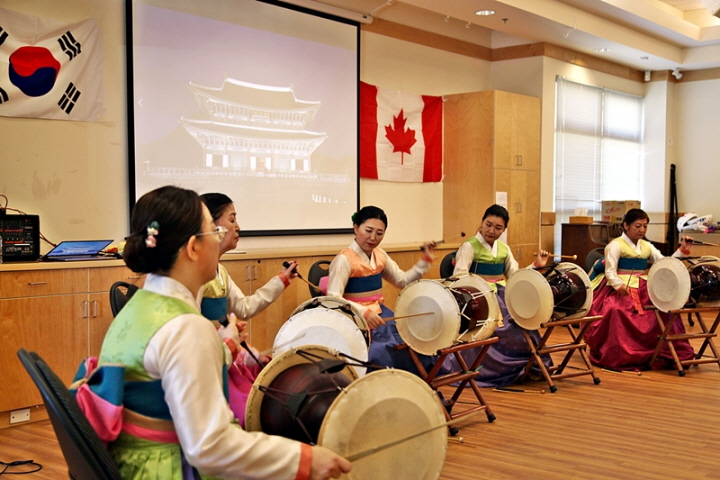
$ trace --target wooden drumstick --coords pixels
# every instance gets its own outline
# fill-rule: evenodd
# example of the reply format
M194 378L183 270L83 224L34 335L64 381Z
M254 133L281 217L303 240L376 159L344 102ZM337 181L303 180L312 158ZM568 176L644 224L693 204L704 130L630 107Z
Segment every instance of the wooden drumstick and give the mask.
M307 332L301 332L291 339L281 344L260 352L260 356L265 355L272 353L274 350L283 348L290 345L300 339L305 337L307 334Z
M451 240L458 238L465 237L466 233L463 231L461 231L460 234L449 238L450 241ZM438 246L445 243L448 239L442 239L440 240L432 242L437 246ZM422 251L424 251L425 246L421 246L418 248Z
M691 244L696 245L712 246L716 246L720 247L720 244L713 243L709 242L700 241L692 239Z
M427 429L381 445L376 447L371 448L361 452L351 455L345 457L348 461L353 462L383 450L427 434L439 429L453 425L463 419L476 415L479 411L465 415L464 415L459 419L453 419L446 422Z
M548 256L552 256L554 258L568 259L575 260L577 259L577 255L558 255L548 254ZM538 253L539 252L534 252L533 255L537 255Z
M406 315L383 318L387 321L392 320L401 319L420 316L433 314L435 312L425 312L421 313L411 314Z

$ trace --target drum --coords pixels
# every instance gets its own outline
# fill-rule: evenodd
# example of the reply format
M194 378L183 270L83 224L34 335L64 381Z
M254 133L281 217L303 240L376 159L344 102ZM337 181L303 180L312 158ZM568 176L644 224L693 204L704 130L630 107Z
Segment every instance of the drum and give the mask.
M439 478L447 449L447 429L443 410L431 388L420 378L405 371L390 369L376 371L358 379L352 369L338 365L343 360L331 350L320 346L304 346L286 352L275 358L265 367L256 380L248 398L246 417L247 431L260 431L326 447L344 457L360 456L353 463L352 471L341 478L394 480L401 478L424 479L430 480ZM408 439L387 448L379 448L404 438ZM366 456L357 455L374 449L378 451Z
M699 306L720 306L720 258L709 256L705 256L698 261L688 266L691 286L690 297L693 302Z
M435 355L440 349L449 347L456 343L481 340L491 336L502 316L495 293L487 282L477 275L467 275L456 279L434 280L421 279L407 285L400 293L396 302L395 317L405 317L396 319L397 328L402 340L415 351L427 355Z
M368 361L369 355L368 349L369 345L368 326L360 313L345 300L328 296L313 298L303 303L293 311L290 317L282 326L275 337L272 354L274 357L295 347L308 344L321 345L337 351L364 362ZM366 368L359 366L354 366L359 376L365 375Z
M541 274L539 270L531 269L518 270L508 281L505 291L505 299L508 310L517 325L527 330L537 330L544 323L552 318L563 319L581 318L587 315L592 303L592 289L590 280L584 270L574 263L563 262L548 270L546 275Z
M659 310L663 312L680 309L686 304L690 296L691 286L690 275L686 266L679 259L671 257L663 257L652 265L648 273L647 282L648 294L654 306Z

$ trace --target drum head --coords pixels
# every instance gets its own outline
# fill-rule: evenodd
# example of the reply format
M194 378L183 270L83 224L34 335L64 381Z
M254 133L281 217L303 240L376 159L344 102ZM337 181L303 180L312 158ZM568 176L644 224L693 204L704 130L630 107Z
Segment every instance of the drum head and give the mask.
M461 334L458 338L459 341L466 342L486 339L490 337L502 319L502 313L498 303L496 294L488 283L482 277L472 274L468 274L457 279L449 285L450 288L463 287L472 287L478 290L482 295L482 299L486 304L488 313L486 318L484 324L467 332L458 332Z
M564 262L557 265L556 270L550 275L549 282L554 275L565 275L563 280L566 285L570 283L571 291L563 291L559 295L555 295L555 290L553 300L554 316L561 319L566 319L581 318L587 315L592 304L593 296L593 291L590 279L585 271L576 264L569 262Z
M452 346L460 331L460 318L458 305L454 297L445 286L433 280L425 280L421 279L407 285L400 293L396 303L395 316L399 317L421 313L428 314L396 320L397 329L404 342L417 352L427 355L435 355L440 349Z
M326 347L318 345L302 345L304 346L289 350L274 358L262 369L253 384L253 388L249 391L246 407L245 429L248 431L262 431L261 412L261 408L264 394L258 387L268 387L276 377L289 368L293 366L305 363L313 363L312 359L305 358L297 353L298 349L320 357L341 360L343 359L338 356L338 352ZM355 370L352 367L348 366L341 371L351 382L359 378Z
M688 267L691 283L691 290L690 297L695 301L698 306L713 307L720 306L720 259L712 256L703 256L696 262Z
M318 443L344 457L351 456L444 424L446 420L436 395L425 382L418 377L402 370L387 369L373 372L358 380L342 391L328 410L320 431ZM351 472L340 478L351 479L395 480L400 479L433 480L439 478L446 454L448 429L443 426L432 431L354 461Z
M554 301L552 290L545 277L536 270L528 269L521 269L514 273L507 283L505 294L506 305L516 324L527 330L536 330L540 328L541 324L551 319L553 313Z
M689 297L691 285L689 272L683 263L676 258L670 257L664 257L651 266L648 276L648 292L653 305L662 312L666 312L682 308L687 302Z
M320 345L350 356L365 363L369 358L367 341L363 333L348 316L335 310L320 307L302 311L292 316L283 324L274 340L272 355L274 357L296 347L307 344ZM366 367L353 366L359 376L365 375Z
M341 298L330 296L320 296L308 300L302 303L291 313L290 317L304 311L318 308L322 308L334 310L344 314L351 318L363 332L368 332L368 326L362 315L353 304Z

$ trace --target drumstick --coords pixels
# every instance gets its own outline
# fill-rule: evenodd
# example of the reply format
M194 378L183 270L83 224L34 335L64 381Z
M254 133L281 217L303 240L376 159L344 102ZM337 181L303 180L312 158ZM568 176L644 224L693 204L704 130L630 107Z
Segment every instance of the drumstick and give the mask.
M447 240L448 242L448 239L442 239L440 240L432 242L437 246L446 243ZM466 235L465 231L461 231L460 234L452 237L450 237L450 239L454 239L467 236ZM424 245L419 247L420 251L424 251L425 248Z
M376 447L371 448L361 452L351 455L345 457L348 461L353 462L378 452L394 446L427 434L439 429L452 425L460 420L456 418L451 420L419 432L384 444ZM462 419L476 415L479 411L462 416Z
M283 348L290 345L296 341L306 336L308 332L300 332L300 333L291 339L281 344L260 352L261 355L266 355L270 353L274 350Z
M547 256L551 256L554 258L568 259L575 260L577 259L577 255L554 255L550 254ZM534 252L533 255L537 255L537 252Z
M501 392L520 393L542 394L546 394L544 389L538 390L520 389L507 387L496 387L492 390Z
M695 245L715 246L720 246L720 244L713 243L709 242L700 241L692 239L691 243Z
M420 316L433 314L435 312L422 312L424 313L419 313L406 315L391 317L383 318L387 321L392 320L401 319Z
M326 292L324 292L317 286L307 280L298 272L297 271L297 267L295 267L292 272L292 273L296 273L299 279L300 279L306 283L311 287L316 290L316 291L324 294ZM287 268L291 265L286 261L282 263L284 267Z

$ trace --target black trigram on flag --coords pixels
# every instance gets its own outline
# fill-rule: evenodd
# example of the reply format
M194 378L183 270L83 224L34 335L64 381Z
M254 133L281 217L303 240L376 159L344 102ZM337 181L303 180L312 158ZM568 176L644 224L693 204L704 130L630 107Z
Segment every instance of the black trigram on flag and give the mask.
M68 114L70 114L77 101L81 94L81 93L75 86L71 81L58 103L59 107Z
M0 88L0 104L7 102L9 99L7 92L1 87Z
M68 31L57 40L63 50L68 56L70 60L71 60L81 53L81 44L75 40L73 36L70 31Z
M0 25L0 45L2 45L4 43L8 36L8 34Z

